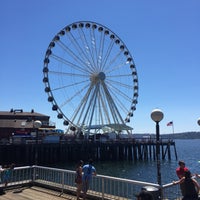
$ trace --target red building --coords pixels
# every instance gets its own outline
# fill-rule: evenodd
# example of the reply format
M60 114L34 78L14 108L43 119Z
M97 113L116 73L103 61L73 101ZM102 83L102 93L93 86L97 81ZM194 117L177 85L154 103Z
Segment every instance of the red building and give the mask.
M32 112L25 112L21 109L12 109L9 111L0 111L0 140L9 140L10 137L14 135L27 135L32 133L35 129L33 124L35 120L38 120L42 122L42 124L41 128L55 128L55 124L50 124L50 120L49 122L50 116L34 112L33 108L31 111Z

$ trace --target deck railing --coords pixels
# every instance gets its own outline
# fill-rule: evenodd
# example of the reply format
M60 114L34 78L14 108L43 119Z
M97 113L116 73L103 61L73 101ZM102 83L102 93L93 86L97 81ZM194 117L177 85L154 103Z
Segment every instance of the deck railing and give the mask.
M13 170L12 174L12 178L8 186L16 186L24 184L35 184L46 187L50 187L60 191L61 193L65 192L70 192L75 194L76 186L74 182L75 178L75 171L66 170L62 169L45 167L41 166L28 166L24 167L18 167ZM108 176L98 175L97 176L93 176L88 193L89 196L97 197L102 200L111 199L115 199L126 200L131 200L136 199L135 196L137 194L144 188L152 192L153 196L155 196L155 200L158 196L159 185L154 183L125 179ZM162 186L161 189L162 195L162 199L168 200L181 199L181 195L179 185L174 185L171 183ZM1 182L0 187L3 187L3 184Z

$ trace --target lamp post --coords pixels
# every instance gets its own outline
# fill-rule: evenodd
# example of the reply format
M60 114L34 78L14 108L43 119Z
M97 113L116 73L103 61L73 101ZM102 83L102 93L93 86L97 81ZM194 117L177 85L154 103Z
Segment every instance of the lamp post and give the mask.
M151 116L152 120L156 122L156 153L157 169L157 183L158 183L160 187L161 185L161 178L160 163L160 142L159 144L160 137L159 122L163 119L164 115L162 111L159 109L155 109L151 112ZM161 198L161 194L160 192L160 196Z
M39 164L38 163L38 130L41 126L42 125L41 121L37 120L35 121L34 122L34 127L36 130L36 141L35 156L35 165Z

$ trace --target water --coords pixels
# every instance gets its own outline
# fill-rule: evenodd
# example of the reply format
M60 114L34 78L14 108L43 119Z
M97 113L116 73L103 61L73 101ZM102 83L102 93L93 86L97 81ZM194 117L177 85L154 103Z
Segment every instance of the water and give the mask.
M145 181L155 183L157 183L157 168L156 161L152 160L146 161L140 161L134 162L136 161L110 162L95 162L94 164L96 168L98 174L111 176L130 179L141 181ZM171 182L178 179L177 178L175 171L178 166L178 161L179 160L185 160L186 165L192 173L200 173L200 139L194 139L190 140L175 140L176 144L176 148L178 156L178 159L176 161L175 154L173 148L171 148L171 152L172 160L165 159L167 160L161 160L161 179L162 184L166 184ZM56 167L67 169L74 170L75 166L75 163L70 163L57 166Z

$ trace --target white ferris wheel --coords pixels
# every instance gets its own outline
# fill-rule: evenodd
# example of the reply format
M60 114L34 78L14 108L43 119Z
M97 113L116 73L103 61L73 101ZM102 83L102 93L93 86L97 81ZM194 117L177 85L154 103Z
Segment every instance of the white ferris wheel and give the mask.
M57 111L57 117L63 120L63 124L68 126L69 130L76 131L84 130L88 133L92 132L101 133L110 128L116 132L120 132L124 130L129 131L133 129L127 124L135 111L138 97L138 77L134 61L128 49L121 39L112 31L106 27L95 22L85 21L79 21L68 25L58 32L54 37L47 48L44 61L43 74L44 76L43 81L45 85L45 91L48 95L48 101L52 103L52 110Z

